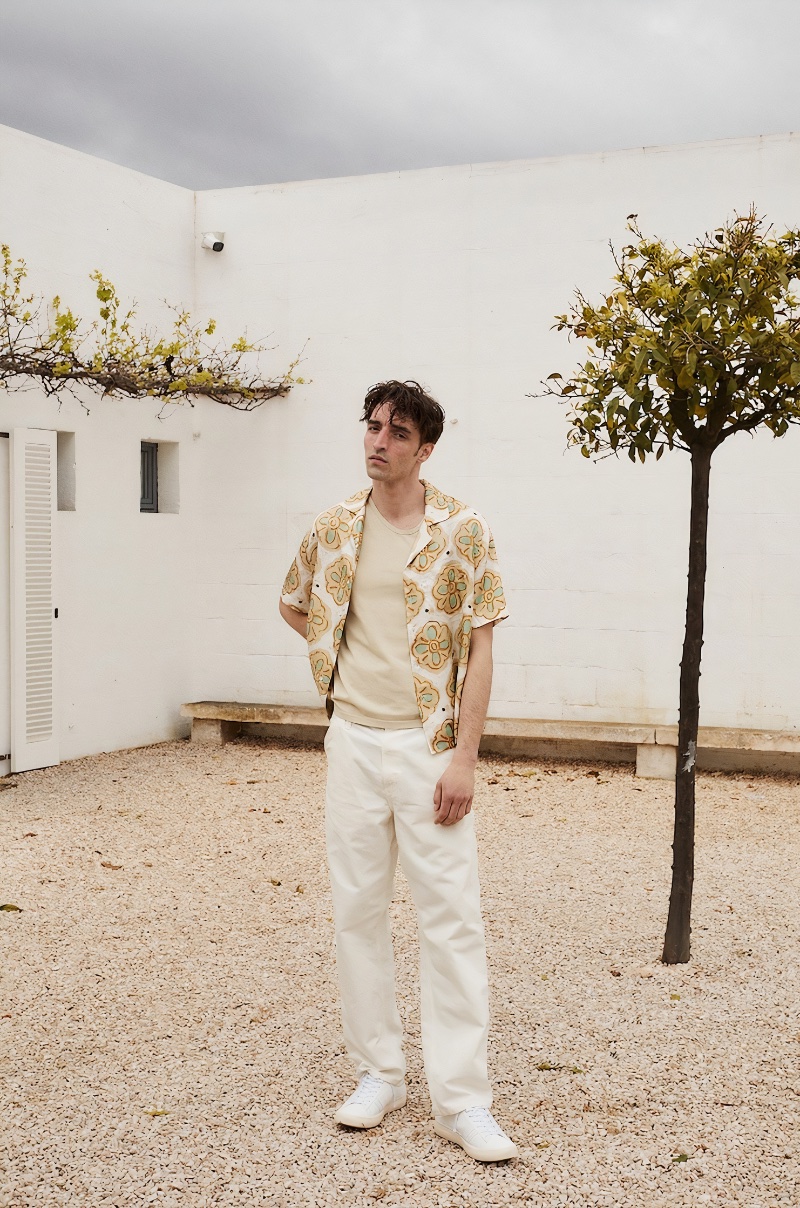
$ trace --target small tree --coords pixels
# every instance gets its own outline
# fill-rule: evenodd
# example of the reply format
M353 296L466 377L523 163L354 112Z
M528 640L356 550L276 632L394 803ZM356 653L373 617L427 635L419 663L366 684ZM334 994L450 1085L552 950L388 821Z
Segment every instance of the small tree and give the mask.
M691 457L691 498L686 623L680 674L678 745L671 896L662 960L669 964L689 961L694 863L695 775L699 713L699 686L706 570L710 464L714 451L734 434L766 428L779 438L800 418L800 303L793 289L800 274L800 229L776 237L753 209L682 250L643 236L632 214L627 227L636 238L615 257L614 289L596 306L579 293L569 314L557 316L556 327L589 342L589 359L568 379L551 374L547 391L571 402L568 442L588 458L626 451L633 462L679 448Z
M137 327L135 305L124 311L115 287L97 270L91 274L99 304L99 318L87 326L55 296L49 304L25 290L26 266L23 260L14 261L8 246L2 244L0 271L0 387L20 388L26 380L39 386L48 395L76 394L76 386L84 385L108 395L158 398L166 404L201 395L239 410L252 410L271 398L287 394L293 384L304 380L293 375L300 358L296 358L281 375L265 379L259 371L257 355L265 349L242 336L228 348L209 342L217 323L211 319L204 328L192 322L189 313L175 309L172 330L165 334Z

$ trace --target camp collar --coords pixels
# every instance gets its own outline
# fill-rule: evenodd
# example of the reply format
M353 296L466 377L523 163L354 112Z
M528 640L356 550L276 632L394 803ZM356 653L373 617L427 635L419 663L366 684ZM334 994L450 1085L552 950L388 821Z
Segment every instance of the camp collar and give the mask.
M442 493L425 479L419 479L425 489L425 507L424 518L427 529L448 519L450 513L447 507L436 507L434 500L442 497ZM373 490L371 486L361 490L345 500L342 505L355 516L364 513L369 498Z

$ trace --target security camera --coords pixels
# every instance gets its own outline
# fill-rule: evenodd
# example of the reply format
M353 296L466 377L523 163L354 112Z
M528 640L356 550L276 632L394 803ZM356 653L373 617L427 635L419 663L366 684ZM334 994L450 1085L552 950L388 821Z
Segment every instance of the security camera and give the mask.
M220 252L224 249L225 233L217 231L202 233L201 246L205 248L216 252Z

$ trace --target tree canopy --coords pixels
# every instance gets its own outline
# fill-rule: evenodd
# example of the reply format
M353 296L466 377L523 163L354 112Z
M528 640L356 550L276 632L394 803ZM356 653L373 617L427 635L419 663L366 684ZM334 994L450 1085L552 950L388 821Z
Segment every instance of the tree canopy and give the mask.
M261 375L257 356L266 349L242 335L228 347L210 342L217 325L212 319L203 326L194 322L188 312L172 307L174 318L171 331L164 334L137 325L135 304L124 310L115 286L98 271L91 273L99 305L98 318L88 325L55 297L48 303L26 291L27 268L23 260L14 260L7 245L2 245L0 271L0 386L18 388L27 381L37 384L47 395L76 394L76 386L88 386L106 395L153 398L176 403L189 396L203 396L239 410L252 410L271 398L287 394L293 384L304 380L294 375L300 357L295 358L283 373L268 379Z
M588 360L567 380L551 374L549 390L572 403L568 441L587 457L625 451L632 460L662 455L665 448L713 449L735 433L764 427L781 437L791 423L800 422L800 302L795 290L800 272L800 230L791 230L777 237L753 209L697 240L688 252L643 235L633 214L627 224L635 239L615 255L615 288L598 304L592 304L578 291L570 313L557 316L556 328L589 341Z

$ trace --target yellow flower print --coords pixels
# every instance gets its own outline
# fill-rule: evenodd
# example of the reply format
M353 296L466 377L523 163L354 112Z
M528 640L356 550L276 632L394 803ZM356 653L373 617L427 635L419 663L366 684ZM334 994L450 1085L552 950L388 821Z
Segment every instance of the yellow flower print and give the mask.
M299 552L300 558L303 564L308 571L313 573L313 561L310 553L313 536L313 531L309 531L304 537L301 544Z
M483 530L479 521L471 520L462 524L455 535L455 543L459 551L473 566L477 567L484 556L486 549L483 538Z
M330 596L338 606L342 606L349 601L352 589L354 568L351 560L342 556L325 569L325 583Z
M335 627L332 637L334 653L338 652L339 647L341 643L345 625L345 618L342 618Z
M440 573L433 587L433 595L437 608L450 615L454 614L460 610L468 589L467 573L454 562L444 567Z
M456 657L459 664L466 663L468 659L470 646L472 623L470 616L466 616L462 618L455 636Z
M337 506L322 515L318 524L318 534L319 540L323 547L330 550L338 549L349 537L351 533L350 513L341 506Z
M415 674L413 678L415 691L421 719L423 723L434 713L439 701L439 692L431 682Z
M434 671L438 671L442 669L449 659L452 647L452 640L450 632L446 625L433 621L429 621L418 631L412 646L412 654L419 664Z
M455 706L456 692L456 686L458 671L458 664L454 664L450 675L447 682L446 689L448 697L452 706Z
M425 494L425 503L439 509L448 511L451 517L464 509L464 504L452 497L428 485Z
M327 653L322 650L315 650L310 652L310 660L312 671L318 690L321 694L326 694L330 685L333 672L333 664Z
M404 577L404 590L407 620L410 621L417 615L422 607L424 598L423 594L417 585L410 579Z
M282 594L289 595L296 591L299 585L299 570L296 559L294 560L285 578L282 589Z
M505 599L501 580L499 575L487 570L475 584L474 611L476 616L492 620L496 618L505 606Z
M435 753L442 753L456 747L455 727L452 719L447 719L438 729L432 741L432 748Z
M356 493L345 501L348 506L357 505L369 495L372 489L371 487L367 487Z
M310 641L315 641L330 628L330 617L328 608L318 596L312 593L309 604L309 611L307 617L307 636Z
M446 538L439 525L431 525L429 531L429 540L427 545L417 553L410 565L413 568L421 572L428 570L446 547Z

